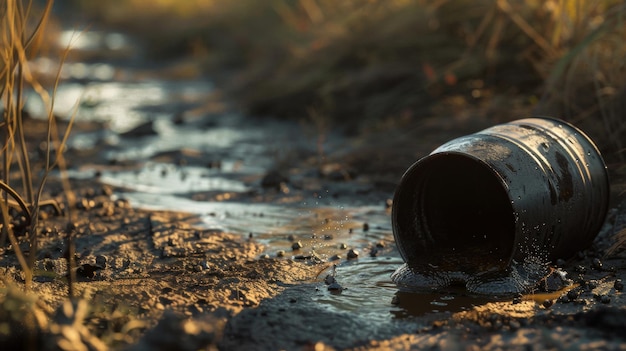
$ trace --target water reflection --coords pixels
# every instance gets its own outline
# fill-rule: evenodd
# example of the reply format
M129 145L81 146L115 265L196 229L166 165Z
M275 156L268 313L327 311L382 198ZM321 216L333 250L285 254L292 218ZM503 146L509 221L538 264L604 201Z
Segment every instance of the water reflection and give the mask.
M61 48L66 48L68 47L73 50L89 51L102 50L118 51L119 50L128 49L131 44L130 39L122 33L114 32L90 31L81 31L70 29L72 30L65 30L61 32L57 41L57 46Z

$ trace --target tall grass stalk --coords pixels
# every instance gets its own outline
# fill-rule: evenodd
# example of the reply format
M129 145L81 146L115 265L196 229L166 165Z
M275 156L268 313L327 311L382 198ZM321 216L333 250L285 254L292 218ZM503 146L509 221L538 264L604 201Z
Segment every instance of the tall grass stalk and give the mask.
M3 159L0 186L4 200L0 205L0 210L2 217L2 245L8 239L24 272L26 290L30 289L38 247L37 228L40 206L49 204L60 210L56 202L42 200L43 189L51 170L58 166L65 168L63 153L73 122L72 118L60 139L53 110L54 98L60 78L60 66L57 74L52 97L37 80L29 69L28 61L37 53L38 45L42 40L45 25L50 17L53 0L47 0L40 15L34 16L33 1L7 0L0 7L0 95L3 111L0 127L2 138L2 150ZM43 177L35 180L27 143L27 129L24 124L26 116L23 112L26 86L32 88L42 100L48 111L47 119L48 123L46 140L47 148L46 159L43 168ZM28 256L22 251L11 223L9 207L17 207L23 212L26 219L26 229L28 241ZM12 168L17 165L22 194L12 182ZM64 187L66 194L70 194L69 184L64 179ZM69 46L63 53L62 64L69 51ZM68 265L68 270L72 270L73 265Z

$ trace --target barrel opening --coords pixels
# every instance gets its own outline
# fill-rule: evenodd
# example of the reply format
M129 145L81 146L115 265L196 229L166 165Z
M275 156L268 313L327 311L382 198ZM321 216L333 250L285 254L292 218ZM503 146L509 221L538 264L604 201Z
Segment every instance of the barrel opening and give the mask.
M515 220L513 209L505 187L497 174L485 164L464 154L442 153L423 159L410 168L404 176L395 196L393 210L394 233L400 251L409 265L429 267L436 266L445 271L457 271L471 274L495 268L502 269L508 265L513 254L515 235Z

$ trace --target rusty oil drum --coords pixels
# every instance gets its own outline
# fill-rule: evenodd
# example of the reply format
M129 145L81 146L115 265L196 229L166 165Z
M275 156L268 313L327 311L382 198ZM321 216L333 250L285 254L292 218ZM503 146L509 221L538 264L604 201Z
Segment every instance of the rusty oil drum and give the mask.
M610 190L607 169L599 151L590 138L571 124L554 118L532 117L494 126L479 132L449 141L412 165L403 176L394 196L392 211L392 227L397 246L405 262L412 267L424 266L472 274L487 270L504 269L514 260L521 260L528 255L536 255L547 261L571 256L591 243L601 227L607 213Z

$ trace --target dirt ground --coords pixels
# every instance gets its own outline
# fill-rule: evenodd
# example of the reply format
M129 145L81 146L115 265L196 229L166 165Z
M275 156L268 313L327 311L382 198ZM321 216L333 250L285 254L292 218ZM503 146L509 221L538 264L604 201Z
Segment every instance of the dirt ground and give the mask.
M97 179L71 181L77 204L60 215L46 210L39 221L35 276L30 292L23 292L24 276L12 247L6 242L0 250L0 340L3 349L94 350L197 350L201 349L328 350L448 349L452 350L499 349L539 350L548 349L593 349L626 350L626 302L622 282L626 280L626 252L618 250L607 255L617 232L626 226L626 209L616 199L605 226L592 247L560 265L568 273L574 284L569 288L553 294L534 294L477 306L467 311L428 314L405 319L386 329L375 329L356 314L328 312L309 299L324 278L320 274L332 264L311 258L300 260L261 256L262 246L251 237L195 227L196 216L183 213L145 211L132 208L127 202L114 196L111 187L99 183ZM367 171L366 158L354 152L346 159L367 178L382 185L378 196L382 205L391 192L394 173L400 176L399 170L391 169L376 174ZM70 231L74 236L76 267L73 299L68 299L67 239ZM44 196L65 203L59 179L51 179ZM77 152L67 157L75 165L88 160L93 154ZM416 295L408 295L407 300L389 301L409 309ZM19 239L22 252L28 249L26 235ZM15 212L14 225L19 232L20 214ZM94 128L88 124L76 128Z

